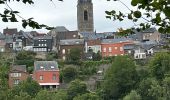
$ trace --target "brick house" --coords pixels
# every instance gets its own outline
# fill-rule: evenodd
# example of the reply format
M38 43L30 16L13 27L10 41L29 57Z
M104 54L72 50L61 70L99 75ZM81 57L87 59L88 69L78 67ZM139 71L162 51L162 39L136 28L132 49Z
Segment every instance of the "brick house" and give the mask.
M102 57L115 56L120 55L124 55L124 49L123 48L125 44L129 44L134 42L130 39L126 38L120 38L118 39L104 39L102 40L101 45Z
M12 87L19 84L19 82L26 80L29 76L29 74L26 70L26 65L14 65L16 66L12 66L9 72L9 76L8 74L9 78L8 83L9 83L9 87Z
M44 88L50 89L54 88L52 89L58 88L59 84L60 86L59 79L59 70L57 62L53 61L35 61L34 64L34 66L33 79L39 83L39 85L40 85Z
M59 49L59 55L61 59L66 60L66 57L69 53L71 49L76 48L81 50L82 51L82 55L83 55L84 49L84 39L69 39L65 40L60 40Z

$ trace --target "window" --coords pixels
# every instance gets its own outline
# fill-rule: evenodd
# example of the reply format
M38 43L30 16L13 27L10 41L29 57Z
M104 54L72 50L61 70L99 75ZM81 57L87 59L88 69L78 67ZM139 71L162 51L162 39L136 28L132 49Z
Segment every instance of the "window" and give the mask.
M88 19L88 13L86 9L84 12L84 20L87 21Z
M76 36L77 35L73 35L74 39Z
M53 75L52 79L55 80L56 80L56 74L53 74Z
M112 48L110 46L109 48L109 52L112 52Z
M115 47L115 50L117 50L117 47Z
M103 48L103 52L106 52L106 48Z
M52 69L54 69L54 66L51 66Z
M120 51L123 51L123 47L120 47Z
M13 83L14 85L18 85L19 83L19 79L15 79Z
M42 80L43 80L43 75L40 75L39 79Z
M67 57L63 56L63 60L67 59L65 58Z
M11 77L21 77L21 73L11 73Z
M65 54L65 49L64 50L63 48L62 53Z
M41 66L39 67L42 69L45 67Z

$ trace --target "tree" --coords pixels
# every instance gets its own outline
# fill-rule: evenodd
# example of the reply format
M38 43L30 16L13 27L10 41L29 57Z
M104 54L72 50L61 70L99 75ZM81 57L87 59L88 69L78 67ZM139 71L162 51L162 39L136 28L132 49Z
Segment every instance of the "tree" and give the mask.
M87 87L85 83L77 79L73 81L69 84L69 86L67 90L68 99L71 100L75 97L79 95L81 95L85 93L87 93Z
M93 93L87 93L80 95L76 96L73 100L101 100L97 94Z
M153 57L153 58L150 63L150 71L152 76L155 77L157 78L155 79L161 80L165 78L165 76L169 75L170 71L170 61L169 63L170 59L170 54L166 53L159 53L157 54Z
M113 65L108 69L104 77L104 81L102 85L101 94L102 98L104 98L104 100L114 99L118 100L117 99L121 98L131 91L134 87L137 82L137 73L135 68L136 68L133 61L129 58L126 56L118 56L117 58L116 56L113 62Z
M70 53L68 54L67 59L68 62L77 63L80 61L81 57L82 54L80 49L78 48L72 48L71 50L70 48Z
M69 67L65 67L62 71L63 80L66 82L70 82L70 81L75 79L77 77L78 73L75 67L71 66L67 66Z
M13 99L12 97L12 100L31 100L32 99L31 96L24 92L20 92L19 95L15 95Z
M46 90L42 90L39 92L38 93L34 99L32 100L54 100L53 95L54 94Z
M133 10L128 7L122 0L113 0L119 2L126 7L129 11L129 13L116 12L115 10L110 11L106 11L107 16L105 17L107 18L115 20L123 21L126 17L127 18L133 22L135 24L133 25L138 27L137 29L138 31L142 29L144 29L143 30L148 28L152 25L158 26L159 28L159 32L164 33L170 33L170 13L169 0L131 0L131 5L137 8L136 10ZM127 35L123 33L128 33L131 31L128 29L126 30L124 30L120 31L120 34ZM139 19L143 19L144 21L142 23L136 24L136 21L137 23ZM111 0L106 0L109 1ZM162 17L163 16L165 17Z
M68 100L68 98L67 91L63 90L57 90L57 93L54 94L54 99L52 100Z
M93 53L93 56L92 57L94 61L100 61L102 58L100 51L96 52L98 53Z
M12 93L14 96L15 94L18 95L20 95L17 93L24 92L31 96L31 97L35 97L37 94L41 89L40 85L35 81L30 78L26 78L28 79L25 81L20 82L18 86L16 86L12 89Z
M123 100L141 100L141 96L134 90L132 90L129 94L124 97Z

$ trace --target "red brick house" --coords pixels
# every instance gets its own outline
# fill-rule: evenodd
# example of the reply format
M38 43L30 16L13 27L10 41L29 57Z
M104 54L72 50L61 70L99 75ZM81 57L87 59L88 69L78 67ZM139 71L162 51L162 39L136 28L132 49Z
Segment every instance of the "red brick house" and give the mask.
M130 44L134 42L130 39L126 38L120 38L118 39L103 39L101 43L101 45L102 57L114 56L123 55L124 55L124 49L123 48L125 44Z
M13 88L12 87L19 84L19 82L26 80L29 76L29 74L26 70L26 65L14 65L16 66L12 66L9 72L9 81L8 79L9 87Z
M39 83L39 85L40 85L44 88L48 89L52 89L53 87L53 89L58 88L59 84L60 86L59 79L59 70L57 62L53 61L35 61L34 64L34 66L33 79Z

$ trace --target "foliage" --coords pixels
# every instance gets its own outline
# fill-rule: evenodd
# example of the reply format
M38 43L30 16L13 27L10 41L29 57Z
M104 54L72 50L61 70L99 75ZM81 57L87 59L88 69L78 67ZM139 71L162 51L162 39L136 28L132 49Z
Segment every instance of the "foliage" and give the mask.
M21 91L19 94L20 95L15 95L13 99L12 97L12 100L31 100L32 99L31 96L26 93Z
M63 80L66 82L70 82L70 81L75 79L76 78L78 74L77 69L73 66L69 66L65 67L62 71Z
M18 60L27 60L34 59L36 54L37 53L35 53L31 51L21 51L17 53L16 58Z
M53 93L48 92L50 91L44 90L42 90L39 92L38 93L34 99L32 100L53 100L53 95L52 97Z
M75 97L79 95L81 95L85 93L87 93L87 87L85 83L77 79L73 81L69 84L69 86L67 90L68 99L71 100Z
M135 24L133 25L138 27L137 29L138 31L142 29L143 30L148 28L152 25L158 26L159 28L159 32L164 33L170 33L170 12L169 14L170 9L169 4L169 0L131 0L131 5L137 8L136 11L134 8L133 10L128 7L122 0L113 0L119 2L126 7L129 11L129 13L125 12L125 13L118 11L117 13L115 10L109 11L104 12L107 14L106 18L122 21L127 18L133 22ZM136 24L140 18L141 19L145 20L142 23L138 24ZM128 31L129 29L125 30L123 30L123 33L131 33ZM111 0L106 0L109 1ZM164 16L166 17L163 17Z
M64 90L57 90L57 93L55 93L54 98L54 100L68 100L68 96L66 91Z
M169 63L170 59L170 54L166 53L159 53L155 55L151 61L150 64L151 75L157 79L161 80L165 78L165 76L169 75L170 69L170 61Z
M14 94L22 92L24 92L31 96L32 97L36 96L37 94L41 89L40 85L35 81L30 78L26 78L28 79L25 81L20 82L18 86L16 86L12 89L12 93Z
M137 82L137 77L138 79L137 73L135 69L136 68L132 60L130 59L126 56L119 56L114 58L116 59L112 62L114 62L112 66L108 69L105 75L104 82L102 86L101 92L101 96L105 99L104 100L112 99L116 99L121 98L131 91L134 87Z
M97 94L93 93L85 93L87 94L83 94L75 97L73 100L101 100Z
M46 56L46 60L50 61L58 58L58 56L56 52L49 52Z
M100 61L102 58L100 51L96 52L98 53L93 53L93 57L92 55L93 61Z
M78 48L73 48L69 51L71 52L67 55L67 62L69 62L75 64L79 63L81 58L81 56L82 54L80 49Z
M134 90L132 90L129 94L124 97L123 100L141 100L141 96Z

